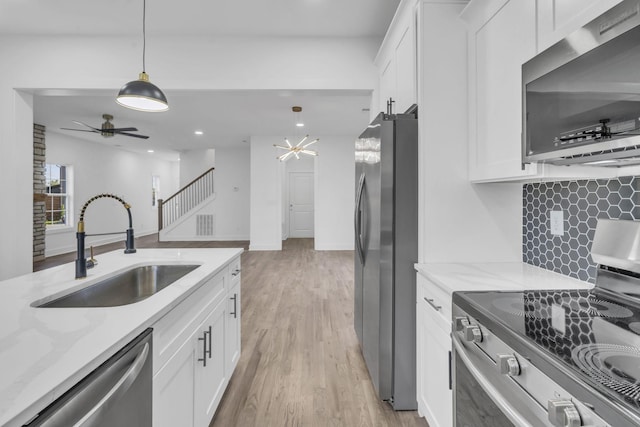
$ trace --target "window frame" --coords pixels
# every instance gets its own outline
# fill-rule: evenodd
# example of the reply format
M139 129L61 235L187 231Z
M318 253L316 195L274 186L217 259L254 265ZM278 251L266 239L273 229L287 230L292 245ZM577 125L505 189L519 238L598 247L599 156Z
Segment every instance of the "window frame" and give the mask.
M45 227L47 232L66 231L69 229L73 228L74 219L73 216L73 169L72 165L52 162L53 163L45 162ZM56 193L50 192L50 169L52 166L65 168L65 181L66 193ZM51 212L60 212L60 210L56 210L54 211L48 203L51 197L58 197L65 200L64 208L65 216L64 214L65 223L49 223L48 217Z

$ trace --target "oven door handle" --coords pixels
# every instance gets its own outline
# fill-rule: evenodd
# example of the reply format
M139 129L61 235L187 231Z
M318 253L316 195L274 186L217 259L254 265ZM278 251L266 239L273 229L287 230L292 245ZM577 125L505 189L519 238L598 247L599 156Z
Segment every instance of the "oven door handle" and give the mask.
M457 354L458 354L465 365L474 378L490 397L502 412L517 426L532 427L532 424L512 407L507 399L502 395L498 389L491 384L473 363L467 355L463 345L460 341L455 331L452 335L452 341Z

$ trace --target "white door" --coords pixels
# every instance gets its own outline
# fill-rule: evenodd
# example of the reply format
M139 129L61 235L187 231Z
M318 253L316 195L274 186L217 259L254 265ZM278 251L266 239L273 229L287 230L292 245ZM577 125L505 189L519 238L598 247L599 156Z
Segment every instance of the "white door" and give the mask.
M296 238L305 238L314 237L314 176L312 172L289 172L289 237Z

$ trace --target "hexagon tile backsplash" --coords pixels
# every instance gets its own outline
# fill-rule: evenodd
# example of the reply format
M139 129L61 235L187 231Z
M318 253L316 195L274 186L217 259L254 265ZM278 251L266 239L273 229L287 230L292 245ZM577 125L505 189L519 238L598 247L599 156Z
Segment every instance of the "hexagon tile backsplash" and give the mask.
M525 184L523 188L523 261L527 263L551 270L586 281L595 282L596 266L589 255L598 218L617 219L640 219L640 177L621 177L616 179L583 180ZM551 234L551 211L562 211L564 232L560 235Z

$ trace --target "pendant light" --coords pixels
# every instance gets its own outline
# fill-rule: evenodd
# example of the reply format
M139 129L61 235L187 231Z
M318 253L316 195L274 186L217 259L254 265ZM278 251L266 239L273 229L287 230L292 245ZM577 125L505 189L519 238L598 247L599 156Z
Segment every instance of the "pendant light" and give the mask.
M281 161L286 161L294 157L300 160L300 154L303 154L311 156L316 156L319 154L315 151L306 148L319 141L319 138L305 144L303 143L308 139L309 135L305 135L295 146L291 144L287 138L284 139L287 145L286 146L273 143L274 147L287 151L276 158ZM296 114L295 127L303 127L304 125L299 114L303 109L299 106L293 106L292 111Z
M142 60L143 70L139 75L139 79L128 82L121 88L116 99L117 103L125 107L136 110L146 112L160 112L169 110L168 102L163 92L156 86L149 81L149 77L145 70L146 36L146 0L143 0L143 51Z

